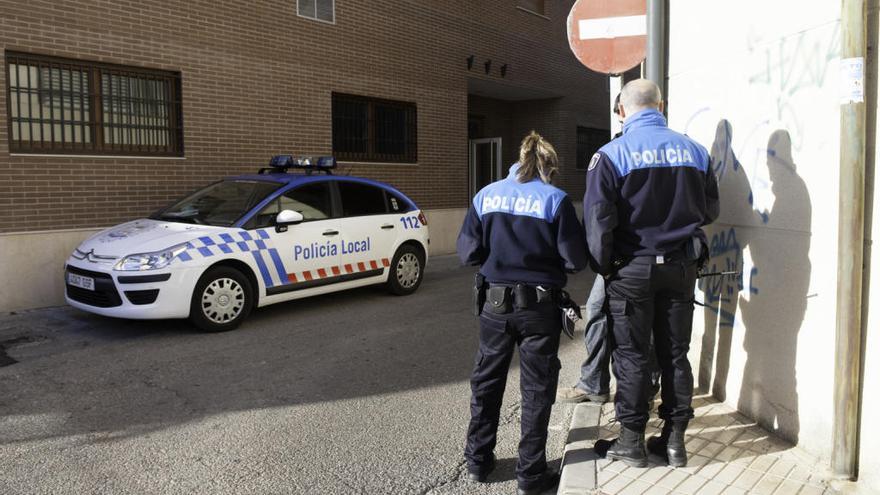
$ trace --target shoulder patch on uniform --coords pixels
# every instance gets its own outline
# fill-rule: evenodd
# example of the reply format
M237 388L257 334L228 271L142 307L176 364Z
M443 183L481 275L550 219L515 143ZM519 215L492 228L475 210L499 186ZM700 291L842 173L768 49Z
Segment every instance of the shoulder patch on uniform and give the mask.
M600 153L596 152L592 157L587 170L589 171L593 170L596 166L600 158Z

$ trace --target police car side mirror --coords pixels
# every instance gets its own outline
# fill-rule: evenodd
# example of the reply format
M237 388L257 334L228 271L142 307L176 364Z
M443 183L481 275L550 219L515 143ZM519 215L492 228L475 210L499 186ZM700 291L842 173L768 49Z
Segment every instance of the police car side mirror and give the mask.
M289 225L294 225L302 222L305 219L301 213L291 210L283 210L277 215L275 223L276 232L286 232Z

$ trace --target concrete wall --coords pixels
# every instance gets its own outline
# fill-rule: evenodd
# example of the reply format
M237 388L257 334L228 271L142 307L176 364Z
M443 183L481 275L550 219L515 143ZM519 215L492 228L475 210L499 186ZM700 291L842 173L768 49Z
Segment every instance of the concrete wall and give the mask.
M810 2L808 7L796 0L772 2L754 0L732 3L680 0L673 3L671 13L669 107L670 127L687 133L712 150L722 195L722 215L709 230L712 257L709 265L717 270L741 270L742 276L701 280L696 298L709 306L696 312L691 356L700 385L779 435L826 459L830 454L833 384L836 281L839 127L837 64L839 57L839 2Z
M450 209L430 210L426 211L430 233L431 244L429 248L429 255L434 256L456 253L456 240L465 216L467 208L460 208L458 209Z
M44 232L36 232L0 234L0 255L4 261L0 265L0 308L2 312L53 306L64 304L64 262L77 245L98 230L94 229L79 229Z

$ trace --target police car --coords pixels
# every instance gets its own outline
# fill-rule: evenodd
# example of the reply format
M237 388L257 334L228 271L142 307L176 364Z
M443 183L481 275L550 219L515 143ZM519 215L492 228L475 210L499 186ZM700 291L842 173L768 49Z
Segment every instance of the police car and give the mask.
M216 182L147 217L106 229L83 242L67 260L65 269L66 301L72 306L95 314L134 319L188 318L202 330L221 331L236 328L255 307L383 282L392 294L407 295L417 290L424 276L429 235L425 214L408 197L390 185L366 179L332 174L337 162L330 156L314 160L281 154L256 174L238 176Z

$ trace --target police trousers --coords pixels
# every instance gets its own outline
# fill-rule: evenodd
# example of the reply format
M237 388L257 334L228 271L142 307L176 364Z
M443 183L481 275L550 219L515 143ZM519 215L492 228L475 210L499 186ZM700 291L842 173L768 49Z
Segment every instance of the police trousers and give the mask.
M592 395L605 395L610 393L610 372L609 367L611 356L611 339L609 339L605 279L597 275L586 304L586 326L584 334L584 344L588 355L581 365L580 378L576 387ZM653 338L651 338L651 347L648 354L651 373L651 392L659 391L660 374L659 367L653 347Z
M503 314L492 314L488 302L483 308L480 318L480 342L471 379L472 396L470 405L471 419L468 428L465 455L469 470L474 471L486 466L495 447L501 407L510 363L515 347L519 347L520 369L520 386L522 398L519 455L516 471L519 486L527 488L538 483L547 467L545 450L551 409L555 399L560 363L557 355L561 330L561 311L554 302L534 304L530 309L516 310Z
M694 418L691 404L693 389L693 374L687 355L691 339L693 315L693 295L695 287L697 269L695 261L684 260L655 264L651 258L635 258L606 280L607 294L612 344L613 370L618 383L615 404L617 420L628 428L637 431L644 431L648 418L648 394L650 379L649 352L652 329L656 356L661 372L661 403L658 414L663 420L680 421Z

